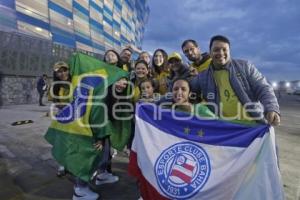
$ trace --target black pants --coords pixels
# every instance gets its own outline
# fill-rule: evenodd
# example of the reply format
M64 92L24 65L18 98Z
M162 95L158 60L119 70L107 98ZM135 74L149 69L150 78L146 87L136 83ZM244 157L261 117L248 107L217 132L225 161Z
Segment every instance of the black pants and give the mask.
M112 172L112 165L111 160L112 158L110 150L111 146L110 142L109 137L108 137L104 139L104 143L102 159L101 160L97 167L98 173L102 173L102 172L106 171L110 173Z
M132 128L131 128L131 132L130 137L127 144L127 149L131 150L132 143L134 138L135 130L134 126L135 128L135 121L133 120L131 120L131 127L134 127Z
M39 105L43 105L42 101L44 93L44 91L39 91Z

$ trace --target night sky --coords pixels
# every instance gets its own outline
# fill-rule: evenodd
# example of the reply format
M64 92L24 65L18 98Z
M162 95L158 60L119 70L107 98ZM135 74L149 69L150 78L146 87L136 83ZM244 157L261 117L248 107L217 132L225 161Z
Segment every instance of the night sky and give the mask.
M247 59L254 63L259 70L271 81L288 80L300 80L300 0L240 0L184 0L149 0L150 12L149 20L146 29L143 44L143 49L152 53L155 49L160 48L164 49L169 53L176 51L181 53L181 45L184 40L189 38L194 39L199 43L202 52L208 51L209 41L212 35L221 34L227 36L231 41L231 56L234 58Z

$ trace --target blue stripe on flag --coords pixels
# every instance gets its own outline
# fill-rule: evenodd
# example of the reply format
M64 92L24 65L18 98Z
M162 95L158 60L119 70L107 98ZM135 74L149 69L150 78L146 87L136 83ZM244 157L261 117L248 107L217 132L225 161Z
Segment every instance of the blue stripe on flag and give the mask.
M137 113L138 117L154 126L167 134L174 135L178 137L202 143L223 146L247 147L258 137L263 137L269 129L269 125L262 125L252 126L232 123L227 121L217 120L202 120L198 117L194 116L187 120L178 120L178 118L188 117L191 116L187 113L179 112L174 112L177 118L175 120L170 109L163 109L153 104L139 104L137 107ZM157 117L161 115L160 119Z

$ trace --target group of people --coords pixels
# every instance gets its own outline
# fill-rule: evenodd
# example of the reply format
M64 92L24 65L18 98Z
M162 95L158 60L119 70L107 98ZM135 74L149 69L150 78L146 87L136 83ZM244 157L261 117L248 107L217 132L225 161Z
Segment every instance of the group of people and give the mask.
M137 60L133 61L131 59L133 51L129 48L125 48L119 53L114 50L109 50L105 52L103 61L128 72L128 77L125 77L116 82L109 90L115 90L118 94L129 95L125 91L130 91L131 98L128 101L134 105L139 102L143 102L161 104L164 102L170 102L172 106L181 111L194 113L198 112L193 105L200 103L201 115L205 117L215 117L226 120L248 122L253 123L264 122L274 126L279 125L280 121L280 113L278 103L272 87L254 65L248 61L235 59L231 58L230 46L230 42L227 37L220 35L216 35L211 38L209 46L209 53L201 52L200 47L196 41L191 39L186 40L181 44L182 53L186 56L190 63L185 64L179 52L175 52L168 54L164 49L156 49L152 56L147 52L141 52ZM74 189L73 199L97 199L98 195L89 188L88 183L77 179ZM54 66L54 81L71 81L71 77L69 71L69 66L64 62L57 62ZM108 158L109 165L102 169L101 173L97 175L98 185L104 183L112 183L118 181L118 177L114 175L111 170L111 154ZM69 89L66 84L54 84L53 93L57 96L68 96ZM102 150L106 143L107 138L103 138L100 142L96 143L94 147ZM67 99L55 99L54 97L53 102L60 103ZM128 144L129 150L134 134L132 131L132 136ZM59 104L58 108L61 109L63 105ZM108 101L109 104L116 101ZM132 123L134 126L134 119Z
M191 91L190 98L197 102L205 102L214 114L220 117L231 120L266 121L272 125L278 125L280 122L279 106L275 95L273 89L266 79L257 69L253 64L248 61L231 58L230 49L230 43L229 39L221 35L217 35L211 38L209 49L210 53L202 53L198 43L194 40L190 39L183 42L181 46L182 52L191 63L185 64L179 53L175 52L168 55L163 49L159 49L155 50L151 60L150 54L146 52L141 52L132 69L130 63L130 49L123 49L119 56L117 52L110 50L105 53L104 61L131 72L131 76L128 79L133 86L133 97L132 102L143 101L156 101L158 96L160 100L168 97L172 91L175 80L184 79L189 83Z

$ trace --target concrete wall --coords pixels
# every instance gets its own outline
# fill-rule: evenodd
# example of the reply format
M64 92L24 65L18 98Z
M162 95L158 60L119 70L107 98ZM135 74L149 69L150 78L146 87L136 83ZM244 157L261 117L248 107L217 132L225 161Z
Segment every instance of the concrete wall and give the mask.
M1 75L0 78L0 106L5 105L29 104L38 103L38 93L36 89L36 83L38 78L36 77L17 76L9 75Z
M59 44L52 43L52 41L38 38L18 33L0 31L0 105L7 105L30 104L38 102L38 93L36 89L36 84L38 77L46 73L49 77L53 75L53 64L58 61L67 61L75 51L82 52L102 60L103 55L73 49Z

